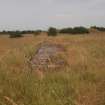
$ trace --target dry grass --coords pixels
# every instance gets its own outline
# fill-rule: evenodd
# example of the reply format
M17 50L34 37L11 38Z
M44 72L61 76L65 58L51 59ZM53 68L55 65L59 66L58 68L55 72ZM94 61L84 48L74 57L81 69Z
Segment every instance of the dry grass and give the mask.
M44 34L37 36L28 35L25 37L20 38L16 39L11 39L6 36L0 36L0 105L33 105L105 105L105 33L92 33L88 35L59 35L56 37L48 37ZM27 60L30 56L34 54L36 47L37 44L44 41L48 41L54 43L58 43L62 45L67 49L67 53L68 57L66 58L69 63L70 67L65 69L64 71L56 72L46 73L43 79L42 80L38 79L37 75L38 74L34 72L33 74L30 73L30 69L28 65ZM10 100L10 102L7 101Z

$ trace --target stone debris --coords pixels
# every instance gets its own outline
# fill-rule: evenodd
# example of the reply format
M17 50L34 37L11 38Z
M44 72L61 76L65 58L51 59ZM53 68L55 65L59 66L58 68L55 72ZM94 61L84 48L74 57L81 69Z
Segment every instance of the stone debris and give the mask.
M49 42L44 42L40 44L39 43L38 47L37 51L36 51L34 56L33 56L31 60L31 64L33 69L39 69L43 70L54 69L59 69L65 66L67 63L64 57L65 55L65 50L63 46L57 44L47 43Z

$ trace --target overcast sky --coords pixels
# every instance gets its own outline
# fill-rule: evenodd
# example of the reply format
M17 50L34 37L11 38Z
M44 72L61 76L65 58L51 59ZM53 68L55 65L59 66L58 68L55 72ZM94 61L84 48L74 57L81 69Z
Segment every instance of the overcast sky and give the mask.
M79 25L86 26L96 25L101 26L105 26L105 0L0 0L0 30L5 30L3 29L10 30L15 30L22 29L20 30L27 29L47 29L49 26L53 26L59 28L66 27L71 26L69 27L76 26L81 26Z

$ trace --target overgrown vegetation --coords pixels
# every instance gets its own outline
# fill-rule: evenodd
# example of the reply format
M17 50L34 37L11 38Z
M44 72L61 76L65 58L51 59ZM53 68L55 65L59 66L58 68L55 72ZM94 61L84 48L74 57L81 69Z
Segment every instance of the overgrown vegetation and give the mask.
M104 105L105 103L105 63L104 65L105 59L105 33L101 36L99 32L99 34L90 36L89 34L85 37L82 35L75 36L71 35L58 36L53 38L54 37L41 37L39 36L35 38L31 37L28 39L27 37L23 37L23 38L16 41L10 41L12 40L6 37L1 37L0 40L0 49L2 49L2 51L0 51L0 105ZM64 58L69 62L70 67L64 68L63 70L53 71L49 71L45 73L43 79L40 79L40 75L38 76L37 72L34 71L30 72L31 70L28 64L27 60L30 56L35 54L36 47L35 46L42 42L47 41L45 40L55 43L63 44L66 49L67 57Z

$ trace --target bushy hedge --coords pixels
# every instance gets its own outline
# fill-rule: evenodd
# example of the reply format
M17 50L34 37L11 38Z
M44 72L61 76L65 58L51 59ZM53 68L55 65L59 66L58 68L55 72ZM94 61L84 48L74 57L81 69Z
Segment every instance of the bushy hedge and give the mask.
M52 27L51 26L48 30L48 36L56 36L57 34L57 29Z
M60 30L59 33L63 33L72 34L82 34L89 33L89 30L87 28L83 27L75 27L73 28L65 28Z
M99 31L103 31L104 32L105 31L105 27L101 27L94 26L90 27Z

